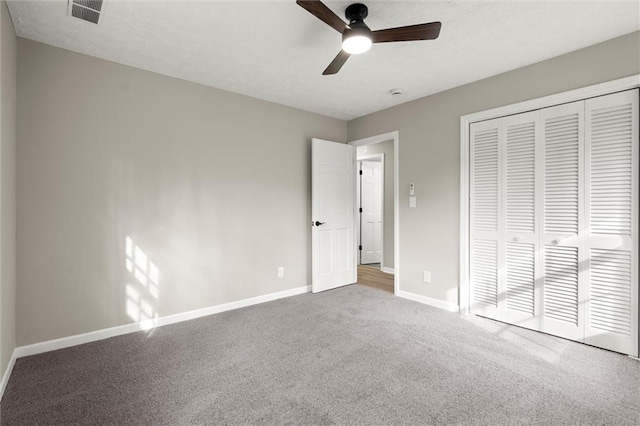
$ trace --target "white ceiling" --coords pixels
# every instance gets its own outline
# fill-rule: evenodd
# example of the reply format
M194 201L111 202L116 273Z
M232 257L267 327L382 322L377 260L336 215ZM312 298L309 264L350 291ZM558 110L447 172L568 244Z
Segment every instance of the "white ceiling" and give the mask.
M391 1L365 1L369 8L367 23L373 30L441 20L443 26L439 39L432 41L376 44L368 53L351 57L336 76L320 75L340 49L341 35L297 5L294 0L268 1L199 1L191 2L106 0L100 23L96 25L67 16L67 0L32 1L18 0L8 3L18 36L135 67L347 120L556 56L640 29L640 3L636 0L620 2L564 1ZM340 18L351 1L325 1ZM402 87L404 95L391 96L389 90Z

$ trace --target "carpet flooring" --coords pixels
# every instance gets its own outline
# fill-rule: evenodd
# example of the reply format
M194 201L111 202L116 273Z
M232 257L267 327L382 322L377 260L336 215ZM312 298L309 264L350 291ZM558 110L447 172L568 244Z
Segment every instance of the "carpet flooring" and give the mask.
M88 424L140 425L191 424L369 424L374 425L423 424L595 424L640 424L640 363L626 356L473 316L464 317L399 298L378 290L354 285L318 294L306 294L168 326L29 357L18 359L1 404L1 425Z

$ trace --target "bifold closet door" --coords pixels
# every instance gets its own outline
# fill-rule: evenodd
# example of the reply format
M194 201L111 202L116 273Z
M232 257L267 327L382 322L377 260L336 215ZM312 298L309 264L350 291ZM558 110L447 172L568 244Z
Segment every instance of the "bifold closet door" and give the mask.
M470 308L472 313L500 320L502 319L499 306L504 289L499 286L499 273L502 267L502 250L500 226L503 221L501 188L500 179L502 171L502 158L500 144L502 136L502 118L471 124L470 129L470 174L471 178L470 245L470 277L471 281Z
M471 285L471 312L491 318L516 324L527 328L538 329L536 283L538 271L537 259L536 155L536 140L538 136L537 111L479 123L471 125Z
M591 99L585 102L586 197L587 213L585 219L585 249L588 259L584 283L587 301L585 315L585 343L638 356L638 192L638 89Z
M501 309L503 321L537 330L539 326L539 295L536 290L536 281L539 277L539 268L537 264L537 219L538 207L536 201L536 184L537 142L539 136L538 111L505 117L502 124L504 139L502 151L504 163L502 181L502 194L504 201L504 222L500 224L503 238L501 242L504 267L498 281L503 281L505 285L498 285L504 289Z
M540 258L542 266L540 331L575 340L583 341L584 336L584 311L585 299L584 288L580 285L586 264L583 246L584 214L584 194L582 182L584 174L584 101L572 103L543 109L539 112L542 129L541 199L542 209L541 213Z
M471 124L470 129L470 309L472 313L566 338L637 356L639 351L638 307L640 294L638 281L639 229L639 89L618 93Z

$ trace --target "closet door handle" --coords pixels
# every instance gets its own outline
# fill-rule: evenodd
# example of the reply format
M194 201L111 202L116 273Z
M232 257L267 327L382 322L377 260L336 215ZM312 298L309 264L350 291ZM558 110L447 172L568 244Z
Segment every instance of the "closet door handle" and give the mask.
M561 240L559 239L555 239L551 241L552 246L553 245L557 245L560 244Z

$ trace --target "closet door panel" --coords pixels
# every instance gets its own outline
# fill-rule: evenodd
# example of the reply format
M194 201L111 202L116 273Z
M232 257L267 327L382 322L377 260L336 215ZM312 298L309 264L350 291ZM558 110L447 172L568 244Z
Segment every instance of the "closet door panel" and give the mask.
M536 270L536 253L535 244L530 243L510 242L506 242L505 253L505 263L506 267L505 286L506 290L504 308L504 321L516 324L525 327L534 329L538 328L535 316L535 304L536 298L535 294Z
M581 231L584 225L584 192L582 183L584 170L583 150L584 132L584 101L544 109L540 111L542 150L541 180L543 187L541 191L542 223L543 228L540 239L543 276L541 280L541 305L540 330L548 333L575 340L583 341L584 335L584 293L581 284L585 259Z
M586 167L585 192L587 209L585 245L589 253L588 267L584 285L587 294L585 342L590 344L625 353L638 355L638 278L637 263L638 215L638 89L587 100L585 104L586 136Z
M502 120L498 119L472 124L470 128L471 142L470 152L471 176L471 230L470 258L471 298L471 312L496 319L501 320L500 308L502 295L501 280L502 256L500 224L503 222L501 184L501 156Z
M505 221L501 224L503 228L504 262L505 266L504 283L505 292L502 312L504 321L528 328L538 329L536 306L536 277L538 268L536 267L537 227L536 178L536 146L539 132L538 112L530 112L503 118L504 144L503 150L504 168L503 192Z

